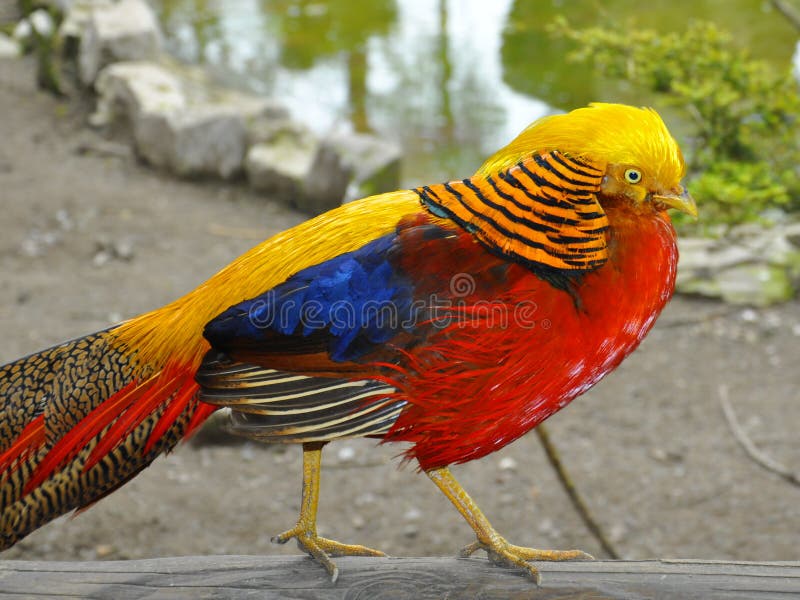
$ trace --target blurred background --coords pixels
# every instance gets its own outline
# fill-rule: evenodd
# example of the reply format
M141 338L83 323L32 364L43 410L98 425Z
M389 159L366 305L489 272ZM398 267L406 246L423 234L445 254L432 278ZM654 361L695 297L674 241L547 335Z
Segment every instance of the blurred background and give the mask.
M568 60L578 43L550 33L547 27L562 15L576 28L603 25L629 33L651 28L662 34L685 31L692 21L710 21L731 34L734 44L782 71L790 67L799 32L769 2L761 0L700 0L678 4L665 0L643 3L632 0L601 2L594 0L549 1L503 0L488 3L477 0L240 0L154 0L172 52L183 60L208 66L221 81L287 101L294 114L321 132L343 126L400 140L404 149L403 186L461 177L539 116L600 100L640 104L666 104L651 90L608 76L590 64Z

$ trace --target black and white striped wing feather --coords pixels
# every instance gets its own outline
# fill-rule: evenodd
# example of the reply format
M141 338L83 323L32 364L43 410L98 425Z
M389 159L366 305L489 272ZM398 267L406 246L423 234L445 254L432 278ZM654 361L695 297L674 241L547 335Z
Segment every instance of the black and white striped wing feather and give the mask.
M394 387L372 380L352 380L340 378L306 376L234 361L223 354L209 353L195 376L201 387L200 399L204 402L232 409L232 430L236 433L267 442L292 443L323 441L355 437L381 437L387 433L406 403L393 397Z

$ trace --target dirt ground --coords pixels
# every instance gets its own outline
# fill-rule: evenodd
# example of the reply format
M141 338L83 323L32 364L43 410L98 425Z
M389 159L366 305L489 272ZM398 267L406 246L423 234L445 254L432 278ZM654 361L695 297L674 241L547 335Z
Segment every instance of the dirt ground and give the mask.
M675 298L644 345L619 370L550 421L551 432L574 479L622 555L629 558L662 557L750 560L797 560L800 543L800 490L754 464L737 444L719 406L720 386L725 386L742 425L759 447L785 465L800 465L800 369L800 302L758 311L693 299ZM24 60L0 62L0 363L162 305L189 290L262 238L298 222L303 216L237 185L176 181L138 163L134 157L85 128L80 110L34 91L32 66ZM200 439L159 460L131 483L77 518L60 518L0 555L0 559L117 559L176 555L297 553L295 546L272 546L269 537L293 524L300 501L300 448L293 446L262 446L200 435ZM332 444L325 455L320 520L323 535L377 547L392 555L451 555L473 538L469 529L427 478L410 468L398 469L398 447L359 441ZM454 469L497 528L517 544L559 548L577 548L603 555L566 499L533 434L484 459Z

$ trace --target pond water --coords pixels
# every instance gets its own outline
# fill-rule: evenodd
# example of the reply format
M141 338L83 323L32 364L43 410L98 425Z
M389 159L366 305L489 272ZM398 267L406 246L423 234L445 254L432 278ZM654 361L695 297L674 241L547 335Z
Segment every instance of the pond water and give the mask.
M673 31L684 28L691 19L712 20L733 33L737 42L757 56L784 67L790 64L798 33L763 0L651 0L645 10L641 1L629 0L312 0L154 0L172 52L183 60L204 64L224 83L283 100L297 117L320 133L340 129L368 130L401 143L405 149L404 186L467 176L490 154L540 115L600 100L657 105L659 99L638 96L626 86L596 76L588 67L567 63L568 43L553 40L544 29L560 13L579 27L608 22Z

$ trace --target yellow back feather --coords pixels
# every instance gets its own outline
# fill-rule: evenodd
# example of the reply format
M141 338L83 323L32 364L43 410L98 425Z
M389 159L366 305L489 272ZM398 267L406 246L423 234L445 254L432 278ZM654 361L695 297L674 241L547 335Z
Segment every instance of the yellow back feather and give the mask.
M160 369L170 360L189 367L197 365L209 346L201 335L205 324L230 306L263 293L303 269L356 249L377 238L394 230L402 217L420 211L419 198L413 191L398 191L351 202L270 238L239 258L192 292L164 307L123 323L111 333L117 341L136 354L136 361L144 368ZM486 161L477 174L492 174L509 167L535 152L557 151L589 161L602 170L609 164L628 164L641 168L662 181L678 183L684 171L684 163L678 146L655 111L614 104L593 104L566 114L550 116L536 121L507 146Z
M117 341L136 353L138 365L159 369L171 360L186 366L198 365L208 347L202 335L205 324L231 306L265 292L301 270L332 258L342 253L355 250L377 238L393 231L402 217L420 211L419 197L412 191L398 191L350 202L269 238L243 255L191 292L166 306L121 324L113 333Z
M535 121L510 143L487 160L479 169L478 174L488 175L508 168L533 152L547 152L555 150L573 157L586 160L603 170L609 163L634 166L650 174L659 181L676 186L685 173L684 159L676 142L655 110L648 108L638 108L619 104L593 103L586 107L574 110L568 113L549 116Z

